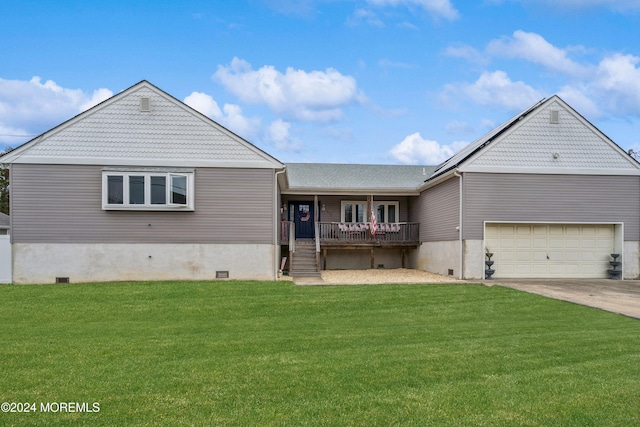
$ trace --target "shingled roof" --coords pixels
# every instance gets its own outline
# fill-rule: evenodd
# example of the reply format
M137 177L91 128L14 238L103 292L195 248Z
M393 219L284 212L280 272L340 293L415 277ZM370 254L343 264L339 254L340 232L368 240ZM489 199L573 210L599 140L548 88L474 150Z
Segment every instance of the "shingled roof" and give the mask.
M326 192L334 193L347 192L378 193L383 192L412 193L417 192L417 188L434 172L436 166L390 165L344 164L310 163L286 163L288 183L285 193L304 192Z

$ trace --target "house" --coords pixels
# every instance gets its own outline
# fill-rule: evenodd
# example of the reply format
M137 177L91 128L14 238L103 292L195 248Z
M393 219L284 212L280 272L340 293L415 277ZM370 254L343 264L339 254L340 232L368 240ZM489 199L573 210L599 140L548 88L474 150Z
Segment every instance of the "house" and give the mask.
M292 163L286 165L288 172L280 177L282 234L282 254L289 252L294 261L290 269L297 275L311 272L296 268L295 261L301 257L300 248L305 254L305 241L319 237L311 242L316 248L320 269L400 268L409 266L409 254L420 246L419 232L420 226L410 205L420 194L418 189L433 171L435 167L411 166L340 164L310 164ZM376 226L372 228L370 222L372 208L376 218ZM296 239L289 242L290 235L295 235Z
M422 245L414 254L413 262L416 267L441 273L448 267L468 278L482 278L485 267L485 252L493 253L495 277L546 278L570 277L585 278L608 277L612 253L621 254L624 278L636 278L640 275L639 260L640 218L638 196L640 189L640 164L556 95L536 104L474 142L439 166L420 188L421 193L415 209L420 215Z
M0 159L10 167L13 262L13 283L83 282L87 281L207 279L230 276L237 279L275 280L279 262L277 229L279 225L276 175L284 172L284 164L146 81L143 81L28 142Z
M317 275L319 269L386 268L410 267L470 279L484 279L486 254L491 251L495 277L608 277L612 253L621 254L623 278L640 276L640 164L557 96L541 101L474 142L438 166L357 165L353 164L284 164L146 81L141 82L49 131L0 158L11 170L13 277L15 283L66 281L200 279L220 278L273 280L283 266L294 275Z

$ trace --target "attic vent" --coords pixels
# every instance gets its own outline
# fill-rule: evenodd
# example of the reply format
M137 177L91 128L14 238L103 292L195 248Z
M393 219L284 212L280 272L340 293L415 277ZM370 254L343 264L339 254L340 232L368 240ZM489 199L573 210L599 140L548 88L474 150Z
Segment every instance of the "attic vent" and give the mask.
M150 110L150 98L146 97L142 97L141 99L140 97L140 111L145 112L149 112Z
M559 122L559 111L557 110L551 110L551 112L550 123L554 124L558 124Z

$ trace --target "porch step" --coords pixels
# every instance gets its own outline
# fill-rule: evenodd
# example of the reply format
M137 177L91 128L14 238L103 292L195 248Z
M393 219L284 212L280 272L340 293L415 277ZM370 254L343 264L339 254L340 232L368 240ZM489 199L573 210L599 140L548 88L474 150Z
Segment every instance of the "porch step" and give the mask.
M297 241L295 253L292 255L291 266L289 274L293 277L320 277L320 273L317 266L316 257L315 242L311 241Z

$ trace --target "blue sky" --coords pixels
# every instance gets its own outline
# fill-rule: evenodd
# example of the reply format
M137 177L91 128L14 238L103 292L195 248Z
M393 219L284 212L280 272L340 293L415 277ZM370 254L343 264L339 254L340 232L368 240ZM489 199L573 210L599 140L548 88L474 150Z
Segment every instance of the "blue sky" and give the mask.
M108 1L0 1L0 148L15 147L143 79L182 100L284 162L318 162L420 164L438 164L465 145L545 97L558 94L624 149L640 150L640 0L366 0Z

